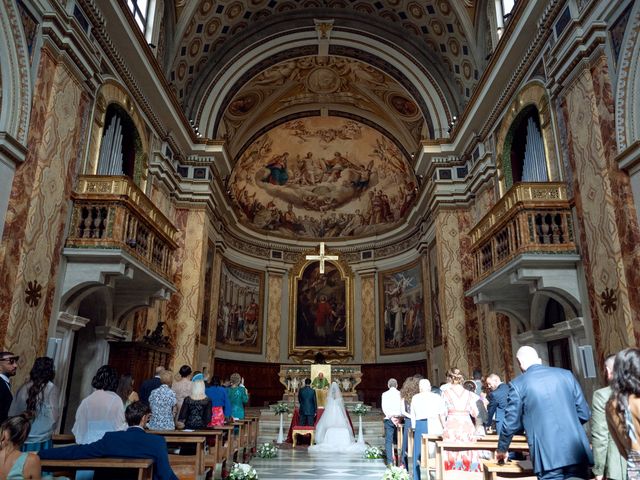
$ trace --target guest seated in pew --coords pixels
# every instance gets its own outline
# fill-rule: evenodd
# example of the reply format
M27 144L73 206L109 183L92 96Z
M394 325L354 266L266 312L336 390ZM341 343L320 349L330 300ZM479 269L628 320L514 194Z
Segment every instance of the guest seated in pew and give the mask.
M168 370L163 370L160 374L161 385L150 393L149 400L149 405L151 409L152 416L148 426L151 430L175 430L175 413L177 401L175 393L171 389L173 378L173 373Z
M25 442L30 432L30 422L25 414L11 417L4 421L0 427L0 478L11 480L20 480L27 479L40 480L41 478L39 457L36 454L27 452L21 452L21 449Z
M126 421L129 427L126 431L107 432L101 440L84 445L78 445L42 450L38 453L41 459L74 460L78 459L111 457L122 458L145 458L154 459L153 480L178 480L169 463L166 441L162 436L146 433L144 428L151 416L151 410L145 403L138 401L128 406L125 412Z
M212 410L211 401L205 394L205 386L202 374L196 374L191 381L192 386L190 395L185 398L179 413L177 427L192 430L205 429L211 421Z

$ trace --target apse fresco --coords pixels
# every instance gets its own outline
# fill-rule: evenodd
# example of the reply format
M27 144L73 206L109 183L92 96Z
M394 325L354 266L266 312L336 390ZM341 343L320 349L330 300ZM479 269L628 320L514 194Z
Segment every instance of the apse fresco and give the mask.
M417 192L417 184L411 168L401 152L393 142L377 131L356 121L337 117L313 117L291 121L277 127L258 138L243 154L234 168L229 184L234 203L242 222L261 232L289 237L323 238L368 236L393 228L403 219L414 203Z

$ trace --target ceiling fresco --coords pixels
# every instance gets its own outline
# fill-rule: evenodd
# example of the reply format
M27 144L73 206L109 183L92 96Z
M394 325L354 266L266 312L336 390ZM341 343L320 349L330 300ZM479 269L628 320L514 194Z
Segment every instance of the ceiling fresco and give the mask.
M373 128L353 120L336 117L310 117L285 123L262 135L250 145L237 162L229 180L229 191L238 216L243 224L261 233L290 238L320 239L370 236L389 230L399 225L413 205L417 191L417 182L408 161L394 142Z
M343 57L326 57L309 56L279 63L258 74L237 93L229 103L223 117L224 135L231 155L236 156L248 139L255 137L257 131L274 120L301 109L308 110L326 107L355 113L380 125L409 151L414 151L419 144L420 140L429 136L420 108L401 86L387 74L365 63Z
M475 2L466 0L458 7L465 22L461 21L450 0L379 0L375 1L317 0L272 0L228 1L200 0L196 8L183 10L183 14L191 16L175 50L169 69L169 81L180 102L189 110L186 101L199 101L188 96L198 78L205 70L213 57L235 47L234 38L260 21L279 15L291 14L291 28L308 27L313 29L313 25L296 25L296 13L309 9L324 9L323 15L330 17L332 10L352 15L355 21L365 14L385 23L395 30L399 36L414 42L418 49L433 53L448 72L462 99L468 99L479 77L478 62L474 57L473 40L468 38L462 23L473 24ZM260 42L257 33L252 41ZM338 23L333 28L341 28Z

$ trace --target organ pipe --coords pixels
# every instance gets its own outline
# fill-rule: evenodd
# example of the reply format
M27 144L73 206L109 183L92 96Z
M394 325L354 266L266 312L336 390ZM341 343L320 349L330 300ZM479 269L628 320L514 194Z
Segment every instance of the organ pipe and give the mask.
M533 118L529 117L527 123L526 143L524 156L522 180L526 181L541 182L548 181L548 177L543 142L541 134Z
M112 119L110 124L102 139L98 164L98 174L109 175L122 175L122 142L123 138L120 118L116 115Z

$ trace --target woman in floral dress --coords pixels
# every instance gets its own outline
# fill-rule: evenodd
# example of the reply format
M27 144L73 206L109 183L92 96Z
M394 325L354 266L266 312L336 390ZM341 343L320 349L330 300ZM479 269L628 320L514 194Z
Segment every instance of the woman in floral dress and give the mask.
M451 387L445 390L442 395L447 409L447 419L445 423L443 434L443 440L453 442L466 442L475 441L475 426L472 418L479 416L474 395L463 387L464 378L459 369L453 368L447 372L447 377L451 379ZM482 472L481 455L479 451L446 451L444 460L445 470L458 470L474 472Z
M175 413L175 409L177 402L176 396L171 387L173 380L173 374L170 370L165 370L160 374L161 386L152 391L149 397L149 403L152 413L151 419L148 423L148 428L152 430L175 430L175 425L174 419Z

